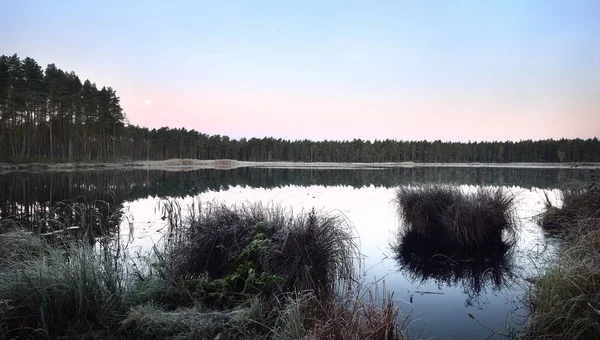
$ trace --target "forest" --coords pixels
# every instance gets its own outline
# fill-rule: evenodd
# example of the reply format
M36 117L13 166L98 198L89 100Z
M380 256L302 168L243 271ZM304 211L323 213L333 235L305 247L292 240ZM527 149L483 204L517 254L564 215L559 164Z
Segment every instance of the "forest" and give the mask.
M592 139L529 140L515 141L462 142L385 140L319 141L278 139L270 137L233 140L226 136L205 134L196 130L170 128L150 129L130 124L121 105L115 89L103 86L100 90L91 80L82 81L75 72L62 70L50 63L44 70L33 58L20 58L17 54L10 56L0 55L0 161L14 163L37 162L63 162L151 160L178 158L217 159L234 159L244 161L360 162L600 162L600 142L597 137Z

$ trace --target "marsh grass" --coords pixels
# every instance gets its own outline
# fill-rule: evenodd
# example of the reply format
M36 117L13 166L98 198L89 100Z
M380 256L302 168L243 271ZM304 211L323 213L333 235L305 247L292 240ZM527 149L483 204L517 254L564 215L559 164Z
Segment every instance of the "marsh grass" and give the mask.
M398 320L399 312L389 295L381 299L366 290L355 290L361 257L351 224L342 216L314 210L295 215L275 205L249 205L236 208L213 204L206 208L193 209L187 219L182 216L180 206L174 201L165 201L157 210L163 214L167 229L164 237L147 256L133 257L121 240L118 232L91 244L73 237L41 237L35 233L16 230L0 235L0 304L0 338L63 339L95 338L246 339L324 339L399 339Z
M575 231L572 235L580 234L577 229L583 226L590 226L587 224L581 224L580 220L600 218L600 182L595 181L584 188L573 188L563 189L559 192L562 203L560 207L552 205L548 197L546 195L546 208L543 213L539 216L538 222L545 230L556 233L568 233Z
M563 249L560 257L534 285L530 294L529 305L531 311L528 326L528 334L533 338L556 339L595 339L600 338L600 219L586 219L579 222L578 228L587 232L572 237L569 245Z
M164 202L164 217L179 227L169 229L168 234L148 258L149 264L138 273L128 299L136 306L125 320L124 327L132 334L142 337L175 332L174 337L188 338L194 332L211 337L266 339L401 339L398 320L399 311L393 304L391 296L380 297L357 285L361 257L351 225L341 216L314 210L295 215L279 206L254 204L235 207L209 203L201 209L193 209L188 220L182 224L179 206ZM206 319L205 314L223 322L197 322ZM164 330L146 332L157 327ZM176 327L172 323L184 323Z
M401 323L399 319L399 308L395 307L393 301L393 294L384 291L381 297L378 290L355 283L352 290L329 299L323 300L310 291L295 292L292 296L288 296L284 307L277 322L277 326L274 338L283 339L389 339L403 339L401 331L408 319Z
M404 223L406 232L413 232L424 237L441 242L467 247L477 248L489 245L502 245L504 235L514 236L517 226L514 210L514 196L501 188L479 187L475 192L468 192L456 186L441 186L427 185L418 187L410 186L402 186L396 190L396 201L399 207L399 213Z
M35 338L54 338L58 336L93 334L101 334L108 330L121 310L120 297L124 288L121 281L123 277L115 273L120 269L114 267L121 259L111 257L83 242L66 244L62 247L51 245L37 236L20 232L13 232L8 234L0 235L0 239L18 239L22 241L15 247L20 249L19 255L4 261L0 276L0 301L4 302L0 316L0 334L6 337Z
M559 253L559 258L554 261L547 270L533 285L528 298L530 313L527 334L531 337L549 339L600 339L600 183L597 176L592 173L592 182L584 188L561 189L562 206L553 206L547 198L546 210L540 215L539 223L546 230L564 237Z

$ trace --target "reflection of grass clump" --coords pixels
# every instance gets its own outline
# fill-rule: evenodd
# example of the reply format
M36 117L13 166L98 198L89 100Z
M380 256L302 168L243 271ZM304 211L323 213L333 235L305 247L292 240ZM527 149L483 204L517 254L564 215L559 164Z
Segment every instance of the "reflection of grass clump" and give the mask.
M437 241L468 247L479 247L487 245L501 245L504 231L514 233L516 226L513 209L514 197L501 188L494 189L480 187L474 193L466 192L457 187L451 186L424 186L420 187L404 186L398 189L396 193L396 201L399 206L399 212L406 225L406 230Z
M397 240L392 246L396 260L401 268L406 272L413 281L422 281L433 280L438 283L444 283L451 286L460 285L471 299L475 299L488 284L497 287L502 286L508 278L512 277L512 267L511 244L503 243L498 245L476 248L466 248L451 244L436 242L430 238L426 238L413 231L400 233Z

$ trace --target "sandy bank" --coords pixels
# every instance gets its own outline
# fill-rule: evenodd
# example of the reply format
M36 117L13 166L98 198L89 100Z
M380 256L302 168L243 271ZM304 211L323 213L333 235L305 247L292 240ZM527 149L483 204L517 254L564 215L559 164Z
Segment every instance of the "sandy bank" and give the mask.
M304 162L253 162L226 160L169 159L171 160L103 163L34 163L16 164L0 163L0 172L23 171L35 172L42 171L73 171L96 170L139 169L177 171L201 169L233 169L242 167L300 169L374 169L420 167L466 167L489 168L551 168L600 169L600 163L416 163L412 162L390 163L339 163L317 162L310 163Z

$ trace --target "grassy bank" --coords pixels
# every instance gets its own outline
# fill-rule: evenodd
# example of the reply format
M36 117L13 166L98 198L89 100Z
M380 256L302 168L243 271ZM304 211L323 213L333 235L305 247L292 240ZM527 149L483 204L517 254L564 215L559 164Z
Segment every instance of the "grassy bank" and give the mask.
M181 217L179 207L174 203L165 203L163 207L170 229L165 238L144 258L130 258L125 245L107 238L94 244L63 238L46 239L35 233L12 229L0 236L0 338L25 338L42 339L65 338L206 339L400 339L398 311L392 302L391 296L372 294L370 288L358 284L360 256L351 224L340 216L313 210L295 215L276 206L253 205L238 207L219 205L205 206L186 218Z
M564 235L564 242L559 257L539 279L532 288L529 298L531 312L527 330L529 336L533 338L556 339L600 339L600 188L596 180L586 188L562 191L562 205L558 207L548 204L545 212L540 219L540 224L547 230Z
M399 213L404 223L404 232L413 233L441 244L448 244L471 248L477 248L492 245L503 245L503 234L514 235L516 225L513 208L514 197L501 188L497 189L482 187L473 192L468 192L458 187L452 186L406 186L400 187L396 192L396 202L399 208Z

